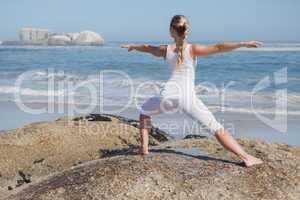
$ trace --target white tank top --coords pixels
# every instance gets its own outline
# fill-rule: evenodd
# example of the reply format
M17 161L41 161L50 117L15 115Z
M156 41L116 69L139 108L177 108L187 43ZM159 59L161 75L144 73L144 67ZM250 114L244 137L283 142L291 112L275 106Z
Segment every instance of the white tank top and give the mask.
M174 79L183 78L187 78L191 80L192 81L194 81L195 71L197 65L197 61L196 59L194 60L191 55L190 52L191 44L187 44L186 48L184 49L183 54L184 60L183 58L183 63L177 66L178 53L176 53L171 49L171 45L168 45L167 48L166 56L166 60L170 68L171 72L171 76L170 78Z
M191 67L195 68L197 64L197 60L194 60L190 54L190 49L192 45L191 44L187 44L187 45L183 52L184 58L182 65L184 65L186 67ZM177 63L178 53L176 53L171 49L171 45L167 45L166 59L167 63L171 66L172 70L173 68L174 70L177 65Z
M174 52L171 48L171 45L168 45L167 48L166 56L166 60L170 68L170 76L168 80L165 84L163 89L161 90L160 94L164 96L172 96L177 95L188 98L190 97L190 95L194 94L195 72L196 64L197 66L197 61L192 58L190 54L190 50L191 46L189 43L184 50L183 53L183 63L177 66L177 62L178 54Z

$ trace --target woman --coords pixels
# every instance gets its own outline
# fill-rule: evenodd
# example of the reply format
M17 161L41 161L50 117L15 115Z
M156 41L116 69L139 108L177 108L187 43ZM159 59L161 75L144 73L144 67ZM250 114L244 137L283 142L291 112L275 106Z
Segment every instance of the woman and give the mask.
M262 163L262 160L259 159L246 153L233 137L227 132L221 124L217 122L215 118L201 100L196 97L194 88L195 70L197 63L197 57L207 56L213 54L227 52L241 47L252 48L257 48L262 44L256 41L233 43L226 43L206 46L198 44L190 44L187 42L187 38L190 26L187 18L182 15L175 15L172 19L170 25L170 35L174 40L174 44L168 45L153 46L149 45L125 45L121 46L128 49L128 51L136 50L142 52L146 52L158 57L164 57L171 68L171 75L164 87L159 96L155 96L149 99L141 106L140 117L141 151L142 155L146 155L149 153L148 146L148 137L151 125L151 116L157 114L179 110L183 111L194 119L206 126L210 131L225 148L235 154L244 162L247 167Z

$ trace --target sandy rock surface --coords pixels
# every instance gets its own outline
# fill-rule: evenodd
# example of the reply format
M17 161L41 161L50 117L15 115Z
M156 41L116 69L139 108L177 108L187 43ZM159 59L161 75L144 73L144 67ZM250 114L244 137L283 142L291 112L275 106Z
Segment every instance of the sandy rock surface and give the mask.
M30 124L22 128L1 132L0 137L0 198L12 192L22 189L27 183L36 182L42 178L88 161L100 158L108 152L115 149L132 148L136 148L140 141L137 121L116 116L102 115L91 115L84 117L65 117L53 122L42 122ZM161 141L167 141L167 136L163 132L153 127L153 130L150 139L151 145L157 145Z
M151 147L151 153L147 156L141 156L137 154L138 149L134 145L138 145L137 132L121 138L113 136L103 142L98 141L97 148L91 149L97 140L95 135L89 140L84 142L84 147L78 148L80 141L84 141L83 137L75 140L76 136L68 137L68 153L60 156L61 149L51 158L57 162L51 173L43 171L44 167L52 155L43 156L44 160L37 160L35 165L41 166L41 174L37 173L37 167L30 167L34 161L27 153L22 154L25 158L18 165L25 163L26 159L31 159L28 170L22 169L23 175L16 170L14 172L25 181L27 179L32 181L12 190L8 199L68 199L72 200L87 199L201 199L209 200L222 199L234 200L267 199L281 199L300 200L300 147L294 147L283 144L271 144L257 140L238 139L239 141L248 152L262 159L264 164L249 168L245 168L237 158L222 148L215 139L202 137L197 139L193 138L176 141L171 140L166 141L167 136L158 134L161 142L153 138L155 145ZM86 123L106 123L111 125L115 123L129 124L132 129L136 131L137 122L114 117L110 117L112 121L90 121ZM74 165L76 155L81 158L81 164ZM3 173L1 179L10 177L2 166ZM33 141L34 137L27 140L26 147ZM35 174L36 179L29 177L27 173ZM70 121L67 119L62 119L54 123ZM77 118L74 122L83 122L82 118ZM57 127L53 133L58 131L62 127ZM88 153L81 152L88 152L95 156L88 157ZM41 126L41 123L29 126ZM97 149L95 155L90 153ZM101 148L102 155L98 155ZM74 135L79 134L75 130ZM56 141L49 138L48 141ZM76 125L67 125L72 127ZM77 144L72 146L73 142Z

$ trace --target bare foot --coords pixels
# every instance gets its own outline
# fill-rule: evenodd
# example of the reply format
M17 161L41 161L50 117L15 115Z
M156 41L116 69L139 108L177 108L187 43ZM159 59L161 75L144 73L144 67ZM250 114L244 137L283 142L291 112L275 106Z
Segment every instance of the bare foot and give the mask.
M246 167L250 167L254 165L258 165L263 163L264 162L260 159L250 155L248 156L247 157L247 158L243 160L246 166Z
M140 148L139 153L144 156L149 154L149 151L147 150L142 149L144 148Z

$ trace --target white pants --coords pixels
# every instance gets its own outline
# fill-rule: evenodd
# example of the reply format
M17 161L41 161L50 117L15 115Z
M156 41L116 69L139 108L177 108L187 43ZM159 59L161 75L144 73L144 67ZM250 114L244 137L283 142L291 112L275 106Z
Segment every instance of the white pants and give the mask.
M192 82L188 81L189 82L184 82L184 80L179 81L177 80L175 81L168 81L160 95L161 96L154 96L150 98L141 106L140 113L141 114L149 116L155 115L163 113L170 113L176 112L180 110L184 112L191 117L199 122L207 128L208 128L211 133L215 134L217 130L223 129L223 126L217 121L213 115L201 100L197 98L194 90L194 86Z

